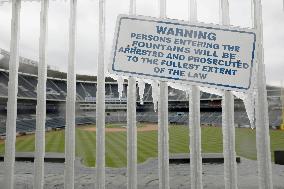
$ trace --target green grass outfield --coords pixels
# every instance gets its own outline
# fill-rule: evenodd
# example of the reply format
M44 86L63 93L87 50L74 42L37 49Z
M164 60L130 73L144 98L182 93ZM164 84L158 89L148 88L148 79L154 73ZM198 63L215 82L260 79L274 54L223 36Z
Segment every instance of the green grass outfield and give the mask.
M111 167L125 167L127 162L126 157L126 139L126 132L106 132L106 166ZM96 140L96 133L94 132L83 130L82 127L76 127L76 155L82 157L85 165L90 166L95 166ZM236 128L236 150L238 155L244 157L251 159L256 159L256 153L255 130L240 128ZM151 157L157 157L157 131L147 131L145 132L138 132L138 162L143 162ZM189 152L188 148L189 144L188 140L189 136L188 128L184 126L169 126L170 142L170 153L184 153ZM222 152L222 131L220 127L202 127L202 152ZM64 152L64 130L59 131L46 132L46 152ZM29 152L34 151L34 135L29 135L25 136L17 137L16 148L17 152ZM284 132L271 130L270 132L271 140L271 150L284 150ZM4 146L3 141L0 141L0 153L4 154ZM107 127L115 127L114 125L110 125ZM272 159L274 158L272 152Z

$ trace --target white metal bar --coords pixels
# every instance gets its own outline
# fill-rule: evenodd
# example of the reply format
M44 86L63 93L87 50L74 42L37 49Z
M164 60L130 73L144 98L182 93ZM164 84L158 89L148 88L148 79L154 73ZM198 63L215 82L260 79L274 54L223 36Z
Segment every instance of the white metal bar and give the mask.
M131 77L130 77L128 82L127 109L127 161L127 188L130 189L136 189L137 187L137 138L136 117L136 82L135 78Z
M48 12L49 0L41 0L40 27L39 51L38 79L37 94L37 105L36 112L37 116L36 121L36 130L35 139L36 137L35 146L35 152L34 171L35 169L34 176L34 188L43 189L44 183L44 168L45 146L45 134L46 112L46 90L47 68L46 57L47 35L47 16Z
M8 96L7 109L7 115L6 130L5 151L4 164L5 162L4 189L14 189L14 175L15 153L16 131L17 105L18 81L18 77L19 55L19 44L20 34L19 30L20 26L20 14L21 0L12 0L12 10L11 33L10 49L9 72Z
M203 188L202 179L202 167L201 146L201 137L200 116L200 89L196 86L192 86L190 91L189 98L189 115L190 141L190 157L191 179L191 188L201 189Z
M98 62L98 66L97 71L98 69L97 78L98 82L97 83L97 97L96 104L97 102L96 111L96 126L97 130L96 135L96 189L104 189L105 187L105 77L104 62L105 40L105 1L103 0L99 0L99 43Z
M136 15L136 0L130 0L130 5L129 14L132 15Z
M68 71L67 74L67 88L66 111L66 118L65 141L65 182L64 189L74 189L74 172L75 150L75 117L76 89L76 81L75 62L76 40L76 32L77 18L76 20L77 12L77 0L70 0L70 4L69 37Z
M198 86L191 86L189 97L189 124L190 146L190 157L191 161L190 165L191 181L191 188L199 189L203 189L202 178L202 167L201 146L201 137L200 116L200 90ZM189 0L189 20L192 24L197 22L197 4L196 0Z
M198 21L197 14L197 0L189 0L189 13L188 18L189 16L189 21L192 23L196 23Z
M263 48L263 36L262 13L262 9L261 0L253 0L254 16L254 27L257 31L257 63L258 67L257 78L257 89L258 89L256 101L256 133L257 153L258 165L259 187L261 189L272 189L273 187L272 179L271 160L270 140L269 131L268 107L267 100L266 80L265 71L264 59Z
M130 189L137 189L137 137L136 116L136 82L135 78L131 77L130 76L128 81L127 108L127 188ZM129 14L131 15L135 15L136 13L136 0L130 0L130 5Z
M225 188L228 189L236 189L238 188L237 183L237 167L236 163L235 142L235 137L234 116L234 97L232 93L228 91L225 91L223 96L222 103L223 114L222 119L222 123L223 143L224 165L224 174Z
M162 81L161 80L159 89L160 89L158 105L158 150L159 178L159 188L162 189L169 189L169 143L168 122L168 86L166 82ZM166 0L160 0L159 3L160 18L166 18Z
M166 82L160 82L160 95L158 105L158 110L159 114L158 121L158 151L159 161L159 188L162 189L169 189L169 143L168 122L168 86Z
M237 167L236 163L235 142L235 137L234 114L234 97L232 92L228 91L224 91L223 97L222 100L222 109L223 113L222 118L222 123L223 143L224 165L224 174L225 188L228 189L237 189ZM229 8L229 4L228 0L220 0L220 24L226 25L226 26L230 25Z

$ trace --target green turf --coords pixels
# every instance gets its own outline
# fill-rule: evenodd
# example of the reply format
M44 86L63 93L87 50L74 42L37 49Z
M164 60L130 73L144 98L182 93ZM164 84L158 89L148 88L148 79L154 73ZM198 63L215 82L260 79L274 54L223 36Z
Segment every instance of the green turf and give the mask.
M126 140L126 132L108 132L106 135L106 166L111 167L121 167L126 166L127 161L126 158L126 147L127 149ZM96 133L84 130L80 127L76 127L76 155L82 157L85 165L90 166L95 166L96 144ZM251 159L256 159L256 151L255 130L249 129L238 129L236 131L236 150L238 155ZM138 132L137 138L138 146L138 162L143 162L150 157L157 157L157 131L149 131L147 132ZM187 127L183 126L170 126L169 133L170 153L184 153L189 152L189 132ZM222 130L218 127L202 127L202 152L222 152ZM59 131L46 132L46 152L64 152L64 130ZM27 152L34 151L34 135L26 135L28 136L17 137L16 150L19 152ZM271 130L270 132L271 140L271 150L284 150L284 132ZM0 140L0 153L4 153L4 144ZM121 127L121 125L108 125L109 128ZM274 158L272 152L272 159Z

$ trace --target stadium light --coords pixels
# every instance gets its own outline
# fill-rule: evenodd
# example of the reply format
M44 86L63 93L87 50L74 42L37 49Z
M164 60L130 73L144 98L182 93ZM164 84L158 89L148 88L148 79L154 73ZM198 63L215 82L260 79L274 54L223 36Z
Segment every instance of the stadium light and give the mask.
M284 84L282 79L281 83L281 87L280 85L281 89L281 96L282 110L282 122L280 126L280 129L284 131L284 87L283 83Z

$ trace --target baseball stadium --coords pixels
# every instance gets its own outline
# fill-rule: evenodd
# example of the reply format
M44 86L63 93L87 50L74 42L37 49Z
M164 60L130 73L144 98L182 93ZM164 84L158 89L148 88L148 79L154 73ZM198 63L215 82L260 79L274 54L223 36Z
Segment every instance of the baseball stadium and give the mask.
M83 167L89 168L96 166L96 100L96 92L97 88L96 77L84 75L77 75L76 92L76 156ZM111 169L124 168L127 164L127 134L126 130L127 112L126 92L128 83L124 81L122 98L119 94L117 81L109 77L106 81L106 127L106 166ZM36 113L37 65L36 61L21 57L19 66L18 89L18 114L16 126L17 135L16 148L16 153L34 153L35 147ZM65 145L65 124L66 82L66 73L49 68L46 91L47 96L46 141L46 154L63 154ZM158 114L154 109L151 85L146 84L142 101L139 96L139 90L137 86L137 162L142 165L158 156L157 142L158 136ZM169 151L172 156L189 153L188 96L185 92L169 87ZM200 98L202 141L202 153L222 153L223 149L222 134L222 108L221 103L222 97L210 93L200 92ZM256 141L256 133L249 120L242 100L235 98L236 153L242 160L254 162L257 158ZM274 151L284 150L284 133L280 127L283 122L283 105L281 98L283 91L280 87L267 86L269 107L269 120L271 143L271 157L274 162ZM9 52L1 49L0 72L0 154L4 155L5 144L6 110L8 94L8 73Z
M283 12L276 11L284 2L263 0L239 1L220 0L216 1L182 0L138 0L112 1L100 0L92 1L64 0L0 0L0 189L172 189L284 189L284 109L283 56Z

